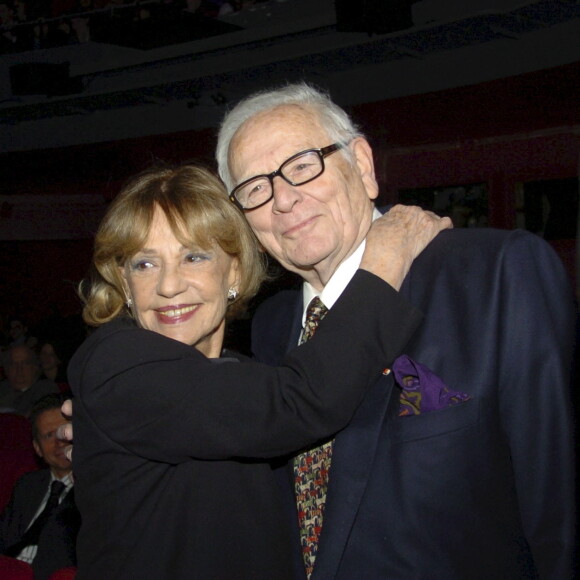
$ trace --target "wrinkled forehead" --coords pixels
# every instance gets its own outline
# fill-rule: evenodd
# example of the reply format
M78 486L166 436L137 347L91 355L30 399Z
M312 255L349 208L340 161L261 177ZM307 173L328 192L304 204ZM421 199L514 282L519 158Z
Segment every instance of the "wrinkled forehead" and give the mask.
M253 167L267 157L279 163L283 162L286 158L304 149L322 147L328 145L329 137L328 131L324 128L318 114L314 109L297 105L285 105L259 113L244 122L235 133L230 144L228 160L232 174L246 173L247 166Z
M15 363L22 362L28 362L35 363L36 359L34 355L31 351L25 349L21 349L17 347L15 347L9 351L10 355L9 358L9 362Z

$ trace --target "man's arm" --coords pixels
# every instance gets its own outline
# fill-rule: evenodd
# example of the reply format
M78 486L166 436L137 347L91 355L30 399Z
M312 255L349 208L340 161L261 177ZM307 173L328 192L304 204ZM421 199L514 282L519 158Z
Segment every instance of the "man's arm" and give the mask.
M512 236L513 242L507 246L502 262L501 277L504 310L500 315L503 326L502 343L498 345L501 359L499 382L502 423L510 445L518 499L525 533L542 579L558 580L572 577L571 563L574 546L574 522L575 516L573 431L570 400L570 375L573 339L574 311L570 285L561 263L550 247L535 235Z

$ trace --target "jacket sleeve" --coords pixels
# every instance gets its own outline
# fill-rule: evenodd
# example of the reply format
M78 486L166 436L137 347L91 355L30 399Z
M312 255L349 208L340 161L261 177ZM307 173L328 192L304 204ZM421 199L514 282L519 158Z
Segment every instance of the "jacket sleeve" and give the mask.
M254 362L243 363L209 360L193 349L152 332L125 326L114 332L95 333L74 357L68 370L75 398L75 421L89 421L113 442L136 454L155 460L171 463L186 461L190 458L219 459L238 457L271 457L289 453L333 434L345 426L353 414L369 386L402 350L418 324L421 316L392 288L369 272L359 271L321 325L313 339L287 356L282 367L275 368Z
M9 501L4 510L0 516L0 554L11 545L18 541L28 526L43 496L44 491L37 493L38 486L36 483L41 475L37 472L26 473L19 478L15 484Z
M505 247L500 275L504 309L500 314L503 331L499 335L503 342L497 345L501 359L499 382L502 425L509 442L523 526L541 578L554 580L572 577L571 566L574 543L574 471L573 430L570 399L570 375L573 339L574 312L571 289L562 265L550 246L534 235L519 235L512 238L513 242Z
M0 516L0 554L3 554L6 549L13 543L16 541L15 536L15 532L17 525L15 519L14 505L15 499L14 495L18 481L17 483L8 503Z

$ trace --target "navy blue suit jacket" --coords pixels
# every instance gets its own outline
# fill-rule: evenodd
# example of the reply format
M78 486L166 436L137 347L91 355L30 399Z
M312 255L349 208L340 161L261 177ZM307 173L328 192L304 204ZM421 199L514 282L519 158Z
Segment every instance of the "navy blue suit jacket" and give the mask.
M382 377L367 396L349 426L336 436L322 534L312 579L514 580L519 578L570 579L574 526L573 452L569 384L574 316L572 296L563 268L550 247L538 237L521 231L454 230L442 232L414 263L401 291L426 317L404 353L435 371L450 388L470 394L473 399L457 406L417 416L398 417L398 390L390 376ZM264 303L255 315L253 325L253 348L256 359L273 364L298 341L302 311L301 292L284 291ZM296 529L291 487L287 486L288 514ZM290 471L283 471L290 484Z
M76 565L75 545L77 533L80 526L80 516L74 502L74 488L61 501L58 507L44 526L39 539L37 553L32 564L35 580L43 580L48 578L52 573L60 568ZM45 469L24 474L16 484L10 501L0 518L0 553L20 540L28 527L47 491L50 483L50 469Z

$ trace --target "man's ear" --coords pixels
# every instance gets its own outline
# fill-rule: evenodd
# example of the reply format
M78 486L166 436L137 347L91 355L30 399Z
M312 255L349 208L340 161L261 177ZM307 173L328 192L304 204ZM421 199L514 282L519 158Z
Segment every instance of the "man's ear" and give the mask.
M41 449L39 445L36 440L33 440L33 446L35 451L39 457L43 458L43 454Z
M350 146L362 180L369 199L373 200L377 198L379 193L379 189L375 174L373 156L371 147L367 140L363 137L357 137L351 142Z

